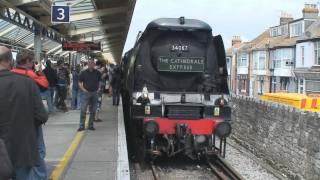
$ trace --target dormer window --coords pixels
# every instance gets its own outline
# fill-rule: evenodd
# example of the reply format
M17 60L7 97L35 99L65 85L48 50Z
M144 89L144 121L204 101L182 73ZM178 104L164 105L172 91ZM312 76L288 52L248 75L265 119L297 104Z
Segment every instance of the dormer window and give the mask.
M290 24L290 37L293 37L302 35L303 31L303 21L301 21L296 23Z
M271 36L274 37L278 36L287 35L288 33L288 26L286 23L285 25L281 25L276 27L271 28Z

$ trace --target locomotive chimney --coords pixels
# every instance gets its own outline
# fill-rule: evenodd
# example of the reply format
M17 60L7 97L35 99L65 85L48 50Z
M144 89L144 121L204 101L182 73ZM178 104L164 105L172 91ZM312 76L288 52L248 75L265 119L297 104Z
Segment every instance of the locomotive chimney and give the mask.
M242 41L240 37L241 36L233 36L232 41L232 46L236 44L240 44Z
M281 14L280 21L280 25L288 24L290 21L293 21L293 19L292 15L288 13L282 12Z
M315 4L311 4L305 3L305 6L302 11L303 15L303 18L317 18L318 16L319 10L317 9L317 5Z

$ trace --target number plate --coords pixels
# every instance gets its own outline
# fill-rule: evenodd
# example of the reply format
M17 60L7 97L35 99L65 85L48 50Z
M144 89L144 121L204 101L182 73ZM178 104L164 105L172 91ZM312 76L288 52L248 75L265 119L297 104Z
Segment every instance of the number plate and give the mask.
M170 48L171 51L177 51L188 52L189 50L189 46L187 45L171 45Z
M204 70L204 58L202 57L193 57L189 58L185 57L159 57L158 60L157 67L158 71L180 72L203 72Z

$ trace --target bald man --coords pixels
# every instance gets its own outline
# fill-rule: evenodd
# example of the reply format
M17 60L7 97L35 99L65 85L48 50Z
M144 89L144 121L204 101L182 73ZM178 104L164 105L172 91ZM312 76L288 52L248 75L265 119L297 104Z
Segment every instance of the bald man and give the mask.
M39 89L35 82L30 78L10 72L13 63L12 60L12 54L10 50L4 46L0 46L0 138L4 140L11 160L14 168L14 175L13 179L18 180L22 180L31 179L32 173L32 168L39 165L39 155L36 136L36 127L46 122L48 118L48 116L41 99Z

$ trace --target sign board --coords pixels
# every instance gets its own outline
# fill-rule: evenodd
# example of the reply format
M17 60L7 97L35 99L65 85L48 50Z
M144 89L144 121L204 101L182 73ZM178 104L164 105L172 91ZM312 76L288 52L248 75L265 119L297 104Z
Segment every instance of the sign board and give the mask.
M51 22L54 23L69 23L70 19L70 7L68 6L60 6L52 5L51 10Z
M178 72L203 72L204 70L204 58L202 57L160 57L158 58L157 67L158 71Z
M98 42L85 41L79 42L72 41L62 42L62 47L63 51L100 51L101 49L101 44L102 43Z

